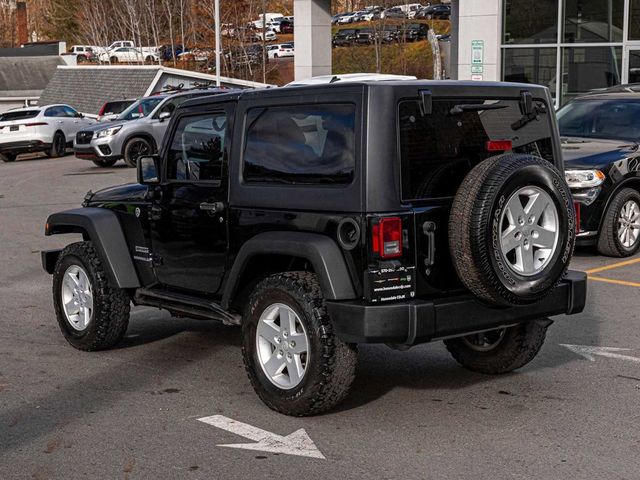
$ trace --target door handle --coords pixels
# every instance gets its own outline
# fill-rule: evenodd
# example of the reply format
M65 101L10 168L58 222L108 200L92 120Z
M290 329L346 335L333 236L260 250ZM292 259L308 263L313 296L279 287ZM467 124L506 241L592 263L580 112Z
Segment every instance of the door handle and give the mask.
M199 206L200 210L201 210L214 213L218 213L223 211L224 209L224 204L221 202L202 202Z

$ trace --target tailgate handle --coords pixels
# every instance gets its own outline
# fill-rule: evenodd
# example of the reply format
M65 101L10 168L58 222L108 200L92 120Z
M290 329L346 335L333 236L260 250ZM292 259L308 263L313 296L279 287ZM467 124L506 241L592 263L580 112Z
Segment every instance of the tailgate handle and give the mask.
M424 263L425 267L428 269L434 265L435 257L435 234L436 226L435 222L430 221L426 221L423 225L423 232L427 237L427 241L428 241L426 257Z

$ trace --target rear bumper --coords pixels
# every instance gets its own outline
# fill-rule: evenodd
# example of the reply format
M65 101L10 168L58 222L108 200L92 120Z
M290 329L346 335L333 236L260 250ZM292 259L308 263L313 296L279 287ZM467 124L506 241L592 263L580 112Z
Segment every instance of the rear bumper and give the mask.
M583 312L586 300L586 273L571 271L553 292L541 302L529 306L505 308L492 307L478 301L470 294L434 300L416 300L392 304L370 305L360 301L327 301L327 309L332 318L337 335L344 341L351 343L389 343L405 345L412 345L494 329L523 322L556 315L565 314L569 315Z
M24 141L9 142L0 144L0 153L20 154L23 153L37 152L47 150L51 145L40 140L26 140Z

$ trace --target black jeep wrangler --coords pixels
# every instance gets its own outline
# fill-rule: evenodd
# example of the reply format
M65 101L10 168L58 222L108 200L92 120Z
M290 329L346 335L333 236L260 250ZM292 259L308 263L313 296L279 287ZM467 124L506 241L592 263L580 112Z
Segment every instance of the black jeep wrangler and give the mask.
M190 100L175 111L159 156L140 158L137 183L87 194L83 207L50 215L45 234L81 233L84 241L41 254L44 268L53 275L53 299L59 325L68 342L80 350L98 350L116 345L127 329L131 303L168 309L173 315L216 320L242 326L244 363L254 389L270 408L289 415L311 415L330 409L345 397L354 378L357 343L384 343L397 349L442 339L455 359L470 370L493 374L512 371L531 361L541 348L552 315L581 313L585 305L586 279L583 273L567 271L575 243L575 218L571 195L564 178L556 123L550 93L543 87L515 84L411 81L373 81L240 92Z

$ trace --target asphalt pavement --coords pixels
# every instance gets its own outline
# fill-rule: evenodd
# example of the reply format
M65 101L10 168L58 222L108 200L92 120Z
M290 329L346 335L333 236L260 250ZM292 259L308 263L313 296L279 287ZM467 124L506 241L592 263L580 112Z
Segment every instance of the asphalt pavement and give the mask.
M253 391L242 367L239 329L207 322L172 318L165 312L148 308L134 308L126 338L116 349L94 353L79 352L68 345L58 329L52 306L51 277L42 270L39 251L69 244L76 236L44 237L44 223L49 213L80 205L86 191L135 180L135 171L120 164L106 170L70 156L60 159L37 158L0 165L0 479L333 479L640 479L640 256L624 263L580 249L573 260L573 269L594 270L585 313L570 317L556 317L539 357L515 374L488 376L462 370L440 344L423 345L402 353L383 346L361 346L356 380L349 398L336 410L322 416L300 419L279 415L263 405ZM218 446L256 442L233 432L258 430L279 439L303 428L321 455L313 457ZM197 419L218 415L245 429L227 430Z

